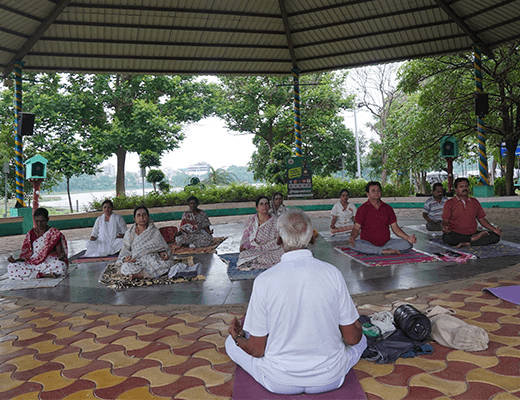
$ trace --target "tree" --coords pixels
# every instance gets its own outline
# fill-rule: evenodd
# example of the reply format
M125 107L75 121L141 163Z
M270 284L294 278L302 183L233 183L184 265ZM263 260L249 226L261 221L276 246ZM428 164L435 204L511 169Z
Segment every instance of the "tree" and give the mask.
M388 117L397 93L397 85L395 81L395 74L398 64L383 64L372 66L364 67L353 70L350 76L353 80L358 94L355 99L370 111L375 118L376 122L374 124L370 124L370 128L379 136L381 142L384 143L386 138L386 130ZM388 157L385 145L381 146L381 160L382 164L381 173L381 184L385 186L387 179L387 170L386 165Z
M139 165L141 169L143 169L153 167L157 167L161 166L160 156L157 153L147 149L143 151L140 155Z
M217 186L218 185L228 185L233 182L237 181L237 177L232 173L227 171L222 168L215 169L210 166L210 170L208 176L208 178L203 181L204 184Z
M428 139L417 151L432 145L444 135L453 135L469 144L475 143L476 133L476 120L473 108L473 93L475 92L473 54L468 52L440 57L412 61L404 64L400 73L400 86L407 94L418 92L418 103L426 121L435 122L432 126L436 126L437 135ZM494 49L495 58L483 60L482 70L484 74L483 82L484 90L490 94L490 105L489 112L485 119L486 131L490 145L504 140L508 154L506 161L506 195L514 194L513 174L515 159L514 153L520 138L520 57L518 43ZM459 146L462 150L466 146Z
M279 162L272 153L276 145L280 143L292 148L294 141L293 91L291 79L280 77L221 77L224 100L219 113L226 122L227 128L238 133L255 135L253 142L257 147L249 166L254 173L255 179L271 180L267 168L270 164ZM352 106L352 96L346 96L343 86L346 73L335 72L302 76L300 80L301 88L300 110L301 114L302 148L303 155L310 157L314 174L327 175L340 169L341 159L345 157L347 161L347 169L353 173L356 169L355 146L352 132L345 128L340 112Z
M151 169L148 173L146 177L147 181L153 184L153 188L155 192L156 190L156 183L163 181L165 177L165 173L160 170L156 169Z

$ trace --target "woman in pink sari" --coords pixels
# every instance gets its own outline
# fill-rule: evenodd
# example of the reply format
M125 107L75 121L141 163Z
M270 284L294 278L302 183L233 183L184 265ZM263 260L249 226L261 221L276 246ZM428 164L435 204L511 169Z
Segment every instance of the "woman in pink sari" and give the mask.
M263 269L267 269L280 262L283 251L282 247L277 242L278 234L276 226L276 217L269 215L269 199L265 196L259 196L256 200L256 207L257 213L246 221L244 233L240 245L240 252L237 264L237 269L242 270Z
M67 243L65 237L58 229L48 226L49 216L47 209L43 208L39 208L34 212L33 219L33 228L27 234L23 243L19 259L16 259L11 255L8 259L8 273L10 278L20 280L24 279L43 278L55 278L66 273L68 266L68 262L67 258L68 252Z

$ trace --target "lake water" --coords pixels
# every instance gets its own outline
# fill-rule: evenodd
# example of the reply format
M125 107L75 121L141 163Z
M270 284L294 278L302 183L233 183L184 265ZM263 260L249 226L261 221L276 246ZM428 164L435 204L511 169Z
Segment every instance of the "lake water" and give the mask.
M75 193L71 194L71 198L74 211L75 213L79 207L79 212L84 212L86 206L94 200L98 200L102 199L115 197L117 191L114 190L110 191L103 191L80 193ZM39 205L42 207L54 207L69 210L69 203L67 194L47 194L49 193L43 195L43 201L40 197ZM138 195L142 195L142 189L135 189L133 190L126 190L125 192L127 196ZM46 196L48 198L52 197L53 198L59 197L59 199L49 201L45 201ZM146 194L154 189L145 189Z

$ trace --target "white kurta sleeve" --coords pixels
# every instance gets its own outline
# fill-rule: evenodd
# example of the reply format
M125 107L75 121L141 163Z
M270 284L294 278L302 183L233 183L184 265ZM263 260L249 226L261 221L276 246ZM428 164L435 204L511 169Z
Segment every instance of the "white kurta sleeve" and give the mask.
M103 217L104 219L104 214L101 215L101 216L96 219L91 235L92 236L99 238L99 231L101 220Z

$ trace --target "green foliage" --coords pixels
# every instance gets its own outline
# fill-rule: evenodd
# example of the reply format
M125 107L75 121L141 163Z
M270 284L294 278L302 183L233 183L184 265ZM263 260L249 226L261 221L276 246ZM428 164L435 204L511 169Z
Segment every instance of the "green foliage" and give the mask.
M141 169L154 167L158 167L161 165L160 156L155 152L151 150L147 149L140 153L139 165Z
M215 169L211 166L209 171L208 178L203 181L204 184L209 185L228 185L233 182L237 181L237 177L232 173L227 171L222 168Z
M167 182L163 180L158 183L159 190L163 193L167 193L170 192L171 188L171 185Z
M272 182L281 182L280 169L277 165L281 159L280 155L272 153L276 145L282 144L291 149L294 142L294 122L292 81L284 77L221 77L224 98L219 113L226 122L228 129L243 134L255 134L253 141L257 148L248 167L257 179ZM301 91L300 108L302 119L301 129L302 135L302 154L310 158L314 175L326 176L341 169L341 159L345 158L347 170L354 173L356 169L355 144L353 133L345 128L340 112L352 106L352 96L346 96L344 88L346 72L335 72L300 76ZM267 172L271 165L273 171Z
M266 165L260 166L262 165L257 164L257 169L255 173L255 176L268 182L276 184L286 184L287 180L287 174L286 159L292 155L289 147L282 143L275 146L271 152L270 157L270 162Z
M506 195L506 191L505 178L503 177L502 177L495 178L493 185L494 187L494 195L497 196L504 196Z
M165 179L165 175L163 171L157 169L153 169L148 172L146 179L147 181L153 184L154 190L155 192L156 188L156 184L161 181Z

